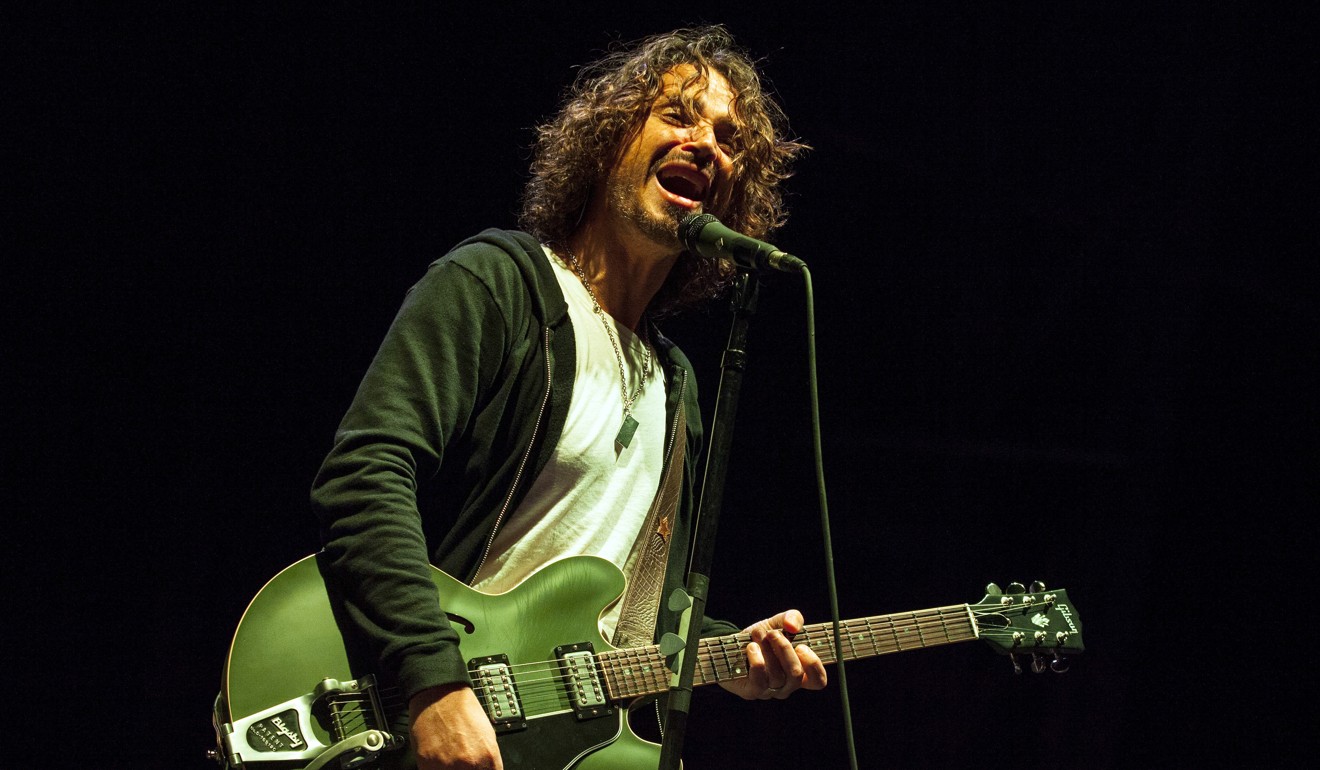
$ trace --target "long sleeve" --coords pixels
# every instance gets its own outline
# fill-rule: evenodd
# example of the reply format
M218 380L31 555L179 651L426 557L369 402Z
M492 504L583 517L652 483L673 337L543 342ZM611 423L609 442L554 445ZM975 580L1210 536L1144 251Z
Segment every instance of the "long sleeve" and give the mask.
M478 401L500 371L509 337L507 321L488 286L459 264L439 263L409 291L336 434L335 442L315 481L311 498L324 538L323 563L341 597L343 618L386 674L395 679L407 697L427 687L467 680L466 667L429 575L430 561L418 500L418 485L435 475L446 460L447 449L467 433ZM462 496L467 490L440 490Z

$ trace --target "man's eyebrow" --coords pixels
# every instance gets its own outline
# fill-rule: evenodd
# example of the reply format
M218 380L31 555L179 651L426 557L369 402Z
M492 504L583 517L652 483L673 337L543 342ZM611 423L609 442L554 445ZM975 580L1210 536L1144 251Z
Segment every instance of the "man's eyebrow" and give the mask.
M673 91L666 91L661 94L658 100L658 105L663 107L674 106L682 106L687 101L681 92Z
M685 110L691 110L700 116L707 117L706 107L707 101L703 92L689 97L687 92L675 90L664 91L656 103L655 109L666 109L676 107ZM722 126L729 126L738 130L742 126L731 111L717 118L713 122Z

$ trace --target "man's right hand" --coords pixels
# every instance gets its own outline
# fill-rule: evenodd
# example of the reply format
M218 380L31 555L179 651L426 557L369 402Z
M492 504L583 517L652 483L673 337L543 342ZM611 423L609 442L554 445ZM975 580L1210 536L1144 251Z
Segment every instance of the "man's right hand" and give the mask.
M414 695L409 704L412 739L419 770L504 770L493 728L473 690L466 683L426 689Z

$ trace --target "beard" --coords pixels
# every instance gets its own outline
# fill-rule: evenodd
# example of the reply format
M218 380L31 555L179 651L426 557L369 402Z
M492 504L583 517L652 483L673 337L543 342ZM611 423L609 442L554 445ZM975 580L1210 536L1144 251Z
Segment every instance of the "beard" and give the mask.
M606 192L610 206L623 220L628 222L645 238L655 244L668 249L678 249L683 248L677 233L679 224L688 211L682 207L661 200L661 210L657 212L648 208L632 186L624 183L620 180L610 180Z

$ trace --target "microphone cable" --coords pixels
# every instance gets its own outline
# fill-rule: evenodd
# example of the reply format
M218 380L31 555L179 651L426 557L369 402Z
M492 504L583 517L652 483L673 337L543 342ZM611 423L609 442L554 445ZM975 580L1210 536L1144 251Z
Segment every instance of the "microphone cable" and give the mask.
M827 586L833 624L834 654L837 669L839 690L843 709L845 738L851 770L859 770L857 760L842 644L840 615L823 464L817 371L817 362L814 298L814 291L810 271L804 263L797 267L803 277L806 302L809 390L817 488L818 492Z

